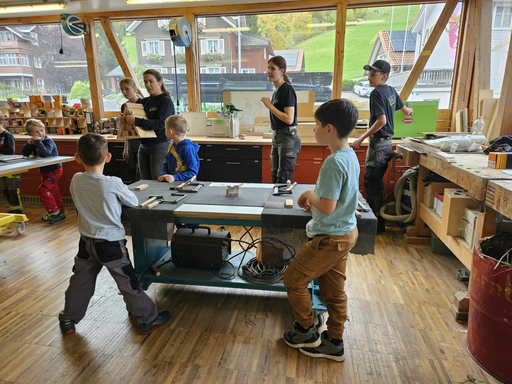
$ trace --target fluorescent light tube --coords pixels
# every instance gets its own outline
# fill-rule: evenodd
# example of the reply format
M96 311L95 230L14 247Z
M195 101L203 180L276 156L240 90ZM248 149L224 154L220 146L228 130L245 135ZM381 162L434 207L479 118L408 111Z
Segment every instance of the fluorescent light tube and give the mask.
M191 2L196 0L125 0L126 4L154 4L163 3L182 2Z
M0 13L18 13L40 11L61 10L67 8L67 4L64 2L53 2L51 3L39 3L20 5L0 5Z

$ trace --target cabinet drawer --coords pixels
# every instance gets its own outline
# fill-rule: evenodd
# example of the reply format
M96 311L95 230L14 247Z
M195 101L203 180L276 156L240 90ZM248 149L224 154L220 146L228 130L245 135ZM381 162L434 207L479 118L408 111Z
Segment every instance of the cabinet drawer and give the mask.
M113 159L118 158L122 158L122 156L124 149L124 143L122 142L109 142L108 145L108 149L111 154Z
M105 164L104 170L104 174L108 176L115 176L120 178L126 183L131 183L131 177L128 166L127 161L121 158L117 158L110 161L110 162Z
M213 181L240 182L246 182L261 183L262 177L262 166L260 160L242 159L229 159L207 158L204 164L205 175L206 179Z
M293 181L302 184L315 184L317 180L323 161L301 160L297 160L294 170L293 177Z
M78 172L85 172L85 169L83 165L76 162L77 161L72 161L70 162L66 162L62 163L63 173L63 175L69 175L71 176Z
M309 160L322 161L324 158L324 148L322 147L311 147L307 146L309 147L301 147L301 150L297 158L299 160Z
M75 141L66 141L62 142L56 142L57 148L59 155L64 156L73 156L76 152L77 154L77 142Z
M206 158L250 159L256 159L260 160L262 155L261 150L261 146L257 145L256 146L248 145L216 145L206 144L204 149L204 153Z
M33 175L25 173L22 173L20 177L20 191L21 195L28 196L38 196L38 188L41 183L41 178L40 174L38 175Z

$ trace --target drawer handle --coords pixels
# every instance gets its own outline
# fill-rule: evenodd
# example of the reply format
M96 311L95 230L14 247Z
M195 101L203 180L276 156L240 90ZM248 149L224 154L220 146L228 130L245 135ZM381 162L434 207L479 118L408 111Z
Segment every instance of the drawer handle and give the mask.
M75 145L73 144L63 144L64 147L75 147Z
M240 162L226 162L227 165L240 165Z
M321 162L314 162L314 164L321 164Z
M238 148L225 148L225 150L230 151L237 151L240 149Z
M128 160L120 159L115 159L116 161L125 162Z
M253 146L253 148L260 148L260 146Z
M323 160L323 158L315 158L312 160Z

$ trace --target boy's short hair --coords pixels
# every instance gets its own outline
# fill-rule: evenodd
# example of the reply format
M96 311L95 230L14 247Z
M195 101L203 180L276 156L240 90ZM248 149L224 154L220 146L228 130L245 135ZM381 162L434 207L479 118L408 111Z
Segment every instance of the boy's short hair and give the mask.
M25 123L24 128L27 133L30 133L31 131L33 126L38 126L44 128L45 128L45 125L40 120L34 119L28 119Z
M83 164L89 166L93 166L101 164L105 159L108 153L108 142L102 135L97 134L88 133L79 138L77 146L78 150L78 154Z
M316 111L314 116L324 127L329 124L331 124L336 128L338 137L340 138L344 138L348 137L355 127L359 116L358 110L350 100L341 98L331 100L321 105Z
M166 119L165 124L166 129L171 128L173 129L178 136L185 136L188 128L188 125L186 120L183 116L177 115L171 115Z
M0 111L0 121L4 121L5 119L5 118L4 114Z

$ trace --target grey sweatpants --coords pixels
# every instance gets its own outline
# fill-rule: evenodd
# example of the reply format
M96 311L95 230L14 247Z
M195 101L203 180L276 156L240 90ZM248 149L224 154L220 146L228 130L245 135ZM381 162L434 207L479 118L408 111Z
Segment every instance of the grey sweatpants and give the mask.
M157 317L158 312L155 304L139 286L135 272L128 255L128 251L125 246L126 240L114 241L108 241L81 236L73 270L74 274L71 276L69 286L65 293L65 308L59 315L59 321L72 320L76 323L80 322L85 315L89 303L94 293L97 275L104 265L116 282L119 289L124 298L128 309L131 314L137 317L139 323L146 324L151 322Z

